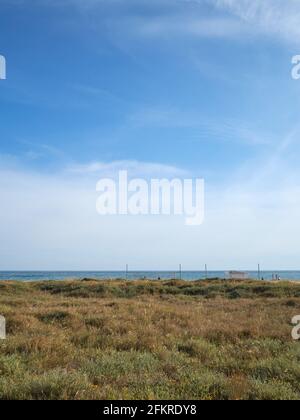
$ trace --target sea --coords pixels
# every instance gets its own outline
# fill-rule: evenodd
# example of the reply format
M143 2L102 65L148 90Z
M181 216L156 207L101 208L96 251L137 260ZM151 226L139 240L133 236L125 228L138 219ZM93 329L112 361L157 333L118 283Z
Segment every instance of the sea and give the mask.
M228 272L224 271L182 271L181 273L178 271L116 271L0 271L0 280L31 281L47 281L52 280L59 281L71 279L80 279L89 278L101 280L114 279L126 279L130 280L149 279L157 280L158 279L182 279L187 281L198 280L209 278L225 278L228 276ZM300 271L260 271L260 279L271 280L277 276L282 280L287 280L300 281ZM249 277L258 280L259 276L257 271L246 271Z

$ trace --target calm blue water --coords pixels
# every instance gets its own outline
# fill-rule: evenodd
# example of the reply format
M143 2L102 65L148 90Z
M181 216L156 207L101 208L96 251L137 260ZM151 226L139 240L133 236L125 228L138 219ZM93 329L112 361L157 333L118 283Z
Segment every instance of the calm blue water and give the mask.
M0 271L0 280L38 281L47 280L54 280L77 279L87 278L104 279L109 279L126 278L126 271L78 271L74 272L70 271L35 271L31 272L27 271L22 272L4 271ZM151 279L169 279L180 278L179 272L171 271L130 271L127 275L127 279L140 279L144 278ZM281 279L296 280L300 280L300 271L262 271L260 276L267 280L271 280L273 274L277 274ZM182 279L188 280L205 279L206 275L205 271L182 271ZM208 278L226 278L226 272L224 271L208 271ZM257 279L258 275L256 271L248 271L249 277Z

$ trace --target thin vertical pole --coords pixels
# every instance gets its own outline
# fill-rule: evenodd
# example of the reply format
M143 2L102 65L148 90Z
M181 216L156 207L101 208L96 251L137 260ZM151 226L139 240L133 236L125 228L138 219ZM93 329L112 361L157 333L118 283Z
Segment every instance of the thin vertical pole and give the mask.
M179 268L179 277L181 281L182 279L182 266L180 263Z
M208 275L207 264L205 264L205 275L206 281L208 279Z

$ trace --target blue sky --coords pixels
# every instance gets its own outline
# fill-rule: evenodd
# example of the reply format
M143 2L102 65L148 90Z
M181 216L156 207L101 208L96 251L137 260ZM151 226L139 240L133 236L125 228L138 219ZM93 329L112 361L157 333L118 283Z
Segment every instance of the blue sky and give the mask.
M201 269L206 261L212 269L255 267L259 260L265 268L296 269L300 229L298 218L300 208L298 156L300 83L291 78L292 56L300 53L300 3L293 0L198 0L109 0L13 1L0 0L0 53L7 59L7 80L0 82L0 190L3 204L0 209L0 232L3 239L0 251L0 269L122 269L127 261L136 269L169 269L181 262L186 269ZM141 176L175 175L183 172L206 178L206 221L202 227L190 229L174 218L100 218L95 211L95 185L100 176L122 168Z

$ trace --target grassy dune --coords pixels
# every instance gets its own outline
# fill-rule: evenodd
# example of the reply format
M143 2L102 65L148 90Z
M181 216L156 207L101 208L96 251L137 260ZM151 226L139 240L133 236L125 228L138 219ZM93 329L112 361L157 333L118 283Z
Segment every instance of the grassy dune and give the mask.
M0 342L0 399L234 399L300 399L300 343L291 339L291 318L300 314L300 285L293 283L269 283L250 281L235 282L215 280L202 282L165 281L155 282L95 281L86 279L82 281L28 283L0 282L0 313L7 318L8 339Z

